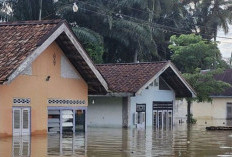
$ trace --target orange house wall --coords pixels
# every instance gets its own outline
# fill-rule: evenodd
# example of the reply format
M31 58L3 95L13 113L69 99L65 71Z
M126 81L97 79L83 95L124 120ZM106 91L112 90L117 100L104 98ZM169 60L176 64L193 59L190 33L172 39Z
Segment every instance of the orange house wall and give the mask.
M59 47L54 41L32 64L32 75L20 75L13 80L10 84L4 85L0 85L0 136L12 136L12 106L31 106L31 134L42 134L47 133L47 106L67 106L71 107L84 106L88 106L88 87L85 81L81 78L77 79L63 78L61 76L61 56L63 53ZM48 98L66 99L79 100L85 100L86 103L83 105L67 105L47 104ZM28 105L13 105L13 98L30 98L32 102ZM56 63L54 66L54 53L56 57ZM46 81L47 76L50 76L50 80Z

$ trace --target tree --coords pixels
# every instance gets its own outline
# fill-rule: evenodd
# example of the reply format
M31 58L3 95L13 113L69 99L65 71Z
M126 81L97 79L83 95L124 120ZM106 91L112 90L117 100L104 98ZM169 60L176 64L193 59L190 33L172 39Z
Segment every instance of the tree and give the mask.
M89 55L94 62L94 63L98 64L103 63L103 58L102 58L104 51L103 41L102 36L101 36L97 33L93 31L83 27L80 27L76 25L74 27L73 25L73 30L76 35L81 42L83 46L87 51Z
M37 0L9 0L9 2L11 5L13 10L13 14L14 20L38 20L39 18L39 11L40 7L39 2L41 1ZM46 18L48 16L50 17L47 19L52 19L56 18L55 9L54 5L53 4L53 0L47 0L45 1L43 0L42 7L42 19Z
M56 13L61 17L67 19L67 21L71 23L76 22L81 27L87 28L101 35L104 40L104 49L105 51L103 56L104 62L128 62L145 61L164 60L170 58L168 47L168 43L170 36L174 34L172 31L167 31L168 28L162 28L165 26L169 26L183 30L187 29L191 32L191 28L187 26L188 22L187 17L188 12L186 11L184 6L182 6L180 2L173 0L114 0L110 1L102 0L97 1L95 0L78 1L79 10L76 14L72 12L72 5L65 5L65 0L60 0L56 3L58 12ZM68 6L63 10L64 6ZM68 1L71 3L72 0Z
M228 0L184 0L183 4L187 5L189 9L189 12L193 13L192 14L192 18L194 19L194 22L196 33L198 33L205 39L211 40L213 37L215 42L216 40L218 28L222 28L226 34L227 32L228 34L228 28L229 30L228 24L231 24L232 20L232 1Z
M207 101L211 101L210 95L214 93L215 94L219 93L225 90L225 88L230 87L230 84L220 81L214 80L214 75L224 71L220 68L228 68L228 66L221 58L220 52L217 47L216 43L209 41L204 41L201 36L191 34L189 35L180 35L179 37L175 36L171 36L171 44L169 47L173 53L171 57L172 60L181 71L186 80L187 80L197 93L196 98L186 98L188 106L187 107L187 122L190 123L191 115L190 111L192 102L195 101L202 102ZM207 69L207 71L203 73L201 70L204 70Z
M207 69L228 68L228 65L223 61L221 56L220 51L217 46L217 43L211 41L207 41L202 38L201 36L192 34L186 35L183 34L178 37L175 35L170 38L171 45L169 45L169 49L173 52L171 59L181 72L186 73L192 73L198 68L202 69L203 70Z

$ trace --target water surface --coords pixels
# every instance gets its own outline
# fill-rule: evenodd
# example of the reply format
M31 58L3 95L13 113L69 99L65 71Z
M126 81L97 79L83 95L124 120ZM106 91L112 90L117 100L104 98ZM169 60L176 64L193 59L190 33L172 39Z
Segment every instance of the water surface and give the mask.
M20 156L43 157L62 156L95 157L158 157L163 156L167 157L178 156L208 157L215 156L232 156L232 131L206 131L204 126L194 125L188 129L186 125L179 125L172 128L173 129L159 130L154 130L150 128L146 129L147 130L112 128L88 128L87 134L80 133L65 135L54 134L46 136L36 136L28 137L28 136L9 138L0 138L0 157Z

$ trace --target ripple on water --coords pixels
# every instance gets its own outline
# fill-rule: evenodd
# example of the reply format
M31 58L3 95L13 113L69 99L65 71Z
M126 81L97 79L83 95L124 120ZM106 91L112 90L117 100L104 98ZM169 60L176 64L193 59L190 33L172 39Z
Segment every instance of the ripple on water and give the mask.
M195 125L189 128L184 125L180 125L166 130L154 130L150 128L145 130L113 128L88 128L88 132L86 134L82 133L67 135L62 135L57 134L53 135L43 136L21 137L7 138L0 139L0 157L21 156L36 156L40 157L47 156L63 156L98 157L157 157L163 156L168 157L185 156L196 157L227 156L232 156L232 135L230 131L206 131L204 126L199 126Z

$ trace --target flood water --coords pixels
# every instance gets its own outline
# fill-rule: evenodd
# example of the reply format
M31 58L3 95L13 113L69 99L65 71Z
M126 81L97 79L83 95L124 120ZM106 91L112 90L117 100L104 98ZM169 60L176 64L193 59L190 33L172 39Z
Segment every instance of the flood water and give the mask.
M47 157L62 156L95 157L145 157L158 157L162 156L166 157L177 156L205 157L218 156L232 156L232 131L206 131L204 126L194 125L188 129L187 129L186 125L179 125L172 128L173 129L161 130L154 130L150 129L142 130L133 129L97 128L89 128L86 134L82 133L78 133L74 135L60 135L56 134L45 136L34 136L30 137L26 136L22 137L6 138L0 138L0 157L21 156L25 157L29 156L34 157Z

